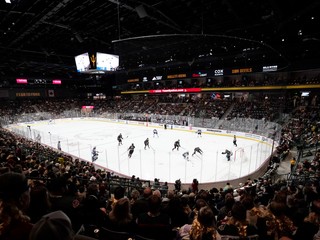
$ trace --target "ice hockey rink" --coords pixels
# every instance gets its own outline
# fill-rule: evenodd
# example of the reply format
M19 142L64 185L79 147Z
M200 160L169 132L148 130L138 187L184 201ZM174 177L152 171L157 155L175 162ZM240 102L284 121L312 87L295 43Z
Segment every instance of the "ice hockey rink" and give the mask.
M185 183L189 183L196 178L201 183L229 180L248 175L260 166L271 155L272 147L271 139L266 139L253 134L249 134L207 129L202 129L202 137L197 136L195 128L168 125L166 131L161 124L148 124L141 122L134 122L87 118L79 118L75 119L61 119L52 121L46 121L22 123L10 126L11 130L21 133L35 140L39 134L41 138L40 142L55 148L60 140L62 151L91 162L91 152L94 145L99 153L98 159L94 162L98 166L104 167L115 173L130 176L134 175L139 178L152 180L157 177L162 182L173 182L178 179ZM128 149L132 142L135 146L135 150L131 158L128 157ZM227 149L232 151L231 161L227 161L226 155L221 153ZM174 141L180 140L181 147L178 151L173 149ZM123 137L123 145L118 146L117 136L121 133ZM144 141L148 137L150 141L150 148L144 149ZM196 153L192 156L195 147L199 147L203 150L203 154ZM237 147L233 145L233 135L237 136ZM189 161L181 155L189 151ZM158 137L153 135L153 129L158 129Z

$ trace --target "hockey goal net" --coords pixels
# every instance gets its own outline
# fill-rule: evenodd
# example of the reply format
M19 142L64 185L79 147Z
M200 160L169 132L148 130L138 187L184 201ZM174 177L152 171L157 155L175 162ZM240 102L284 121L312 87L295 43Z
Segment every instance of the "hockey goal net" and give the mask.
M234 161L242 161L240 162L246 161L246 158L244 148L239 148L235 150L234 153L233 158L234 156Z

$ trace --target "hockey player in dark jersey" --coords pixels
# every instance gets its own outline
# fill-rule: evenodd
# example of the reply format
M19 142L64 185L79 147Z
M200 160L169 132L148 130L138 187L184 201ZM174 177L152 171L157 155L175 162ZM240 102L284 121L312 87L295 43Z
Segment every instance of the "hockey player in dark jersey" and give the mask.
M174 144L174 149L173 147L172 152L175 148L176 149L179 151L179 147L181 147L180 142L180 140L177 140Z
M117 138L118 142L118 146L122 145L122 140L123 138L121 133L120 133Z
M232 156L232 152L226 149L223 153L222 151L222 154L226 154L227 160L230 161L230 157Z
M150 148L149 143L149 138L147 138L144 142L144 148L146 151L146 147Z
M234 136L233 143L236 148L237 146L237 139L235 134Z
M130 147L128 148L129 154L128 152L128 156L130 159L134 151L135 147L133 143L132 143Z
M194 150L194 151L192 155L192 156L198 152L199 153L202 155L203 151L198 147L197 146Z
M95 162L98 158L98 153L99 153L96 149L96 148L95 146L92 150L92 162Z
M183 156L185 160L189 161L189 151L185 152L181 155Z

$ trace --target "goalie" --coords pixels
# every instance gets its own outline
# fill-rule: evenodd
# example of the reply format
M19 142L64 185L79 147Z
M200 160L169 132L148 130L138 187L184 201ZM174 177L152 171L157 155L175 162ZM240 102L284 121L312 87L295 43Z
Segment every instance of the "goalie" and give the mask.
M226 157L229 162L232 155L233 155L232 152L226 149L223 153L222 151L222 154L226 154Z

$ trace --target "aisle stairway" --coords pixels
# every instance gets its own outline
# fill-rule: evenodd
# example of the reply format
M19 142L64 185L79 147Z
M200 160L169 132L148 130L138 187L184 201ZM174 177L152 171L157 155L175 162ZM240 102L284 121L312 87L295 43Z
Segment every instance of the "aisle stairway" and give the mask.
M226 118L232 111L236 103L234 101L229 108L228 108L220 119L216 124L214 127L215 129L216 127L216 129L220 127Z

